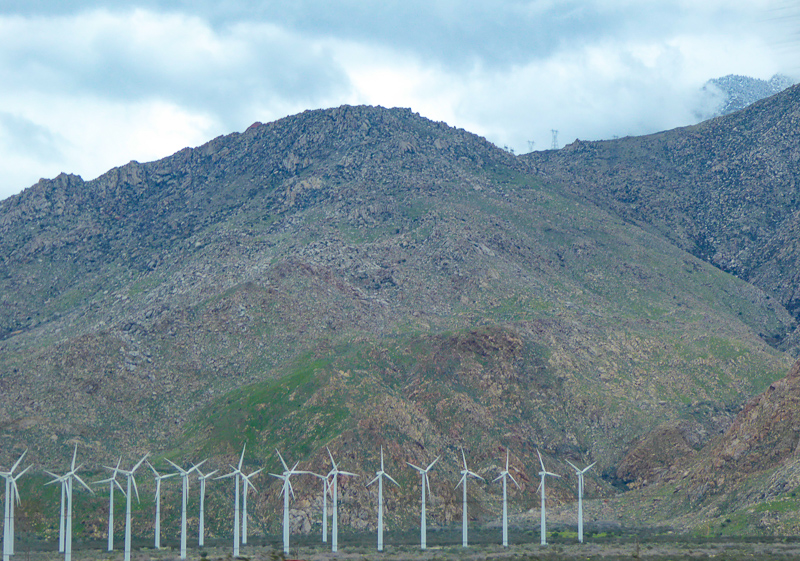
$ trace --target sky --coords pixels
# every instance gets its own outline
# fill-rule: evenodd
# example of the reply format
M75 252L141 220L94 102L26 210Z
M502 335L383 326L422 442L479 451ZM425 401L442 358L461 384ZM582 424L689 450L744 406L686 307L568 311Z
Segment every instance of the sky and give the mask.
M800 1L772 0L393 0L306 0L249 2L242 0L0 0L0 200L64 171L89 180L132 160L144 162L163 158L187 146L198 146L217 136L243 130L256 121L267 122L310 109L362 104L410 108L428 118L462 128L518 153L551 148L556 130L558 147L577 139L592 140L650 133L691 124L710 114L713 97L702 91L707 80L735 73L767 80L777 72L800 80Z

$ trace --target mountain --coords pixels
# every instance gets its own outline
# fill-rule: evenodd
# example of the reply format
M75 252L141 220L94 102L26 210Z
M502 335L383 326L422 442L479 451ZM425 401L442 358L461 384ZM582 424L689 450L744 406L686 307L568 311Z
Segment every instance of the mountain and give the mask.
M670 241L693 255L753 284L781 303L795 318L794 327L787 331L762 332L764 339L796 355L800 353L800 336L796 330L796 322L800 314L800 250L798 243L800 228L800 127L800 86L794 86L776 95L753 104L743 111L692 126L642 137L626 138L611 142L575 142L562 150L529 154L524 157L534 173L563 182L571 192L597 204L632 224L636 224Z
M676 461L725 431L742 404L788 372L794 358L784 350L794 325L791 286L783 294L758 275L792 261L782 254L758 255L755 247L741 268L715 256L737 242L709 238L717 221L701 222L682 173L705 177L709 159L740 175L767 167L770 177L793 177L794 167L778 157L795 153L794 132L769 115L796 110L792 91L700 128L664 133L679 156L689 154L697 165L651 156L653 137L604 143L576 143L558 152L517 158L468 132L424 119L410 110L347 106L307 112L222 137L156 162L127 164L89 182L68 174L44 181L0 203L0 422L4 442L0 464L25 447L36 464L52 464L79 442L84 462L107 462L149 451L184 463L211 455L211 464L228 465L246 442L252 460L274 472L278 465L275 448L305 469L325 470L328 446L347 471L374 472L381 445L387 450L387 470L406 484L403 496L389 506L389 516L400 521L415 509L417 477L404 466L444 456L435 476L431 517L444 524L458 517L459 447L465 448L477 473L496 476L508 446L523 490L513 494L517 513L533 507L539 449L554 468L564 461L599 461L586 486L594 496L615 496L619 466L641 438L668 422L696 427L693 443ZM738 207L752 227L792 221L792 209L769 206L789 199L748 178L758 197ZM342 484L344 522L359 530L372 525L369 492L360 484ZM754 143L761 167L706 150L739 135ZM318 483L300 481L295 525L310 529ZM500 503L496 488L475 489L476 514L482 521L497 515ZM255 512L267 513L279 508L278 483L264 481ZM651 184L651 169L665 172L682 193L664 195ZM554 501L574 501L570 481L549 486ZM652 212L644 207L648 192L673 204ZM636 205L618 195L628 184L636 188Z

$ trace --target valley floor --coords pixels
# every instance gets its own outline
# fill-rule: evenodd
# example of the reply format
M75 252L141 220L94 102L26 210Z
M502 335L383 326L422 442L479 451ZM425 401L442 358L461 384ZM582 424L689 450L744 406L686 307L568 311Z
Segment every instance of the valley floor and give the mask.
M675 536L668 539L638 540L634 538L604 539L594 542L589 540L584 544L557 541L544 547L536 543L513 544L507 550L496 544L477 544L465 549L456 545L430 546L425 552L414 546L387 546L383 553L378 553L371 547L343 543L338 553L334 554L322 544L294 547L289 558L318 561L349 560L373 560L396 561L410 559L422 561L473 560L530 560L603 561L629 560L670 561L713 559L729 561L751 560L800 559L800 538L758 538L709 541ZM255 561L273 561L285 559L276 542L242 546L240 558ZM232 559L231 548L218 545L201 550L195 547L188 551L186 559L216 561ZM121 551L109 552L85 545L86 549L79 549L72 553L75 561L114 561L124 559ZM176 549L166 548L159 551L143 548L133 552L131 558L136 561L171 561L181 559ZM61 555L54 551L27 551L23 543L13 558L19 561L40 561L61 559Z

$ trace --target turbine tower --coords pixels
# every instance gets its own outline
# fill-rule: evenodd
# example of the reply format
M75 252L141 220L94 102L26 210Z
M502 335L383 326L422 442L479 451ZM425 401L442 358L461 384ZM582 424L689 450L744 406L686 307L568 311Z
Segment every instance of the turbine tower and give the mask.
M131 543L131 518L132 486L137 498L137 503L140 502L138 491L134 475L136 471L146 459L150 455L147 453L136 463L132 469L128 470L118 469L119 473L125 475L127 480L126 501L126 519L125 534L124 561L130 561Z
M568 460L566 460L575 471L578 478L578 539L580 543L583 543L583 516L582 501L584 486L584 476L586 472L594 466L597 462L594 462L588 466L582 469L580 469L573 464Z
M539 490L541 491L540 524L540 545L547 545L546 538L546 522L545 499L545 479L547 475L560 478L560 476L545 469L540 452L537 449L537 454L541 465Z
M290 470L278 450L276 450L284 469L282 475L269 474L283 481L282 492L284 498L283 521L283 537L284 555L289 555L289 538L290 532L289 509L289 492L294 499L293 490L289 479L292 475L309 472L297 471L296 468L299 463L298 461Z
M503 547L508 547L508 526L507 503L507 478L510 478L519 489L521 488L515 479L514 479L509 470L509 450L507 450L505 470L496 478L493 481L503 480L503 494L502 537Z
M187 506L189 487L189 476L203 464L206 460L188 469L184 469L168 459L165 460L174 467L180 475L182 479L182 496L181 527L180 558L185 560L186 556L187 526Z
M64 510L62 500L62 520L64 521L63 544L63 551L65 555L65 561L71 561L72 551L72 502L73 480L77 480L82 485L92 494L95 494L88 485L77 475L77 471L83 465L75 466L77 451L77 445L76 443L70 469L65 475L59 476L51 472L44 470L47 474L54 478L52 481L46 484L47 485L59 482L62 484L62 498L66 495L66 513Z
M248 487L252 489L255 493L256 490L250 479L251 478L259 474L263 469L263 467L247 475L242 472L241 476L243 484L242 495L242 539L241 543L246 546L247 542L247 537L248 533L247 528L247 503Z
M160 508L161 500L161 484L162 480L179 475L176 473L170 473L162 475L161 476L151 463L148 461L147 463L154 475L156 484L155 499L155 530L154 528L155 537L154 546L156 550L161 549L161 542L160 538L161 534L160 528L161 516Z
M376 477L365 486L368 486L378 480L378 518L377 541L377 550L382 553L383 550L383 537L384 532L383 523L383 478L385 477L397 486L400 487L396 481L384 471L384 460L383 449L381 445L381 465L380 470L376 473Z
M199 522L199 538L198 543L199 547L204 547L204 504L206 485L208 479L219 471L215 470L207 474L203 474L198 468L200 466L195 466L195 469L198 474L198 479L200 483L200 499Z
M468 526L467 503L467 477L472 476L485 482L485 479L468 469L463 448L461 448L462 457L464 468L461 472L462 476L456 488L460 485L463 486L462 520L462 547L468 547Z
M327 497L330 488L327 475L323 475L312 472L305 472L316 477L323 481L323 498L322 531L322 542L327 544Z
M43 471L55 479L54 480L44 485L48 485L56 482L60 483L61 491L60 511L59 532L59 553L64 553L65 549L65 534L66 530L65 525L66 514L65 516L66 501L67 481L68 479L66 475L59 476L46 470Z
M237 468L231 465L232 472L216 478L217 479L224 479L230 477L234 477L235 481L235 495L234 518L234 531L233 556L238 558L240 551L240 540L241 536L240 527L240 477L243 475L241 470L243 462L243 459L246 448L246 443L245 442Z
M14 504L20 504L20 497L16 481L32 466L28 466L15 476L13 473L22 461L27 452L27 449L13 465L11 469L7 472L0 472L0 476L6 480L4 511L3 559L3 561L9 561L10 556L14 554Z
M334 460L329 448L326 447L333 467L327 476L331 479L330 488L331 486L333 504L332 527L332 552L338 552L338 476L340 475L357 477L357 475L353 473L339 470L337 465Z
M426 486L429 492L430 489L428 473L440 458L438 457L426 468L422 468L408 462L406 462L409 466L417 470L421 476L421 511L420 534L420 546L423 551L427 548L426 539Z
M114 495L115 485L125 496L125 492L121 485L116 478L121 461L121 457L117 463L116 467L112 468L108 466L103 466L113 471L112 475L108 478L94 483L93 484L98 485L108 483L109 485L109 507L108 526L107 547L107 551L113 551L114 547Z

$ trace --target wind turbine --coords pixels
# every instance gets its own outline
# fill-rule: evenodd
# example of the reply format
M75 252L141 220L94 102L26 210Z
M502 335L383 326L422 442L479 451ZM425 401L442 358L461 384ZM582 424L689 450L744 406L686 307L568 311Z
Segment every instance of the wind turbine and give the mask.
M383 477L385 477L397 486L399 487L399 484L390 476L384 471L384 460L383 449L381 446L381 465L380 470L376 473L376 477L365 486L368 486L378 480L378 518L377 541L377 550L382 552L383 550Z
M107 551L113 551L114 547L114 493L115 485L125 496L125 491L117 480L116 478L121 461L121 457L117 463L116 467L112 468L108 466L103 466L113 471L112 476L106 479L92 483L98 485L108 483L109 485L109 507L108 526L107 547Z
M509 451L507 448L507 453L505 470L496 478L493 481L503 480L503 535L502 533L503 541L503 547L508 547L508 526L507 503L507 478L510 478L519 489L521 488L515 479L514 479L509 470Z
M322 542L327 544L327 496L329 492L329 487L328 476L319 474L312 472L305 472L318 478L323 481L323 506L322 529Z
M545 479L547 475L560 478L560 476L545 469L540 452L537 449L537 454L541 465L539 490L541 491L541 502L540 513L541 517L540 524L540 545L547 545L546 538L546 523L545 500Z
M583 543L583 518L582 499L584 487L584 474L596 464L596 461L581 470L568 460L565 460L572 466L575 471L578 478L578 538L580 543Z
M155 538L154 545L155 549L161 549L161 543L160 536L161 534L160 528L161 516L160 508L161 500L161 484L162 480L179 475L175 472L162 475L156 470L152 464L148 461L147 463L154 475L156 484L155 499L155 529L154 527Z
M219 470L215 470L207 474L203 474L196 466L196 471L198 474L198 478L200 482L200 499L199 522L199 538L198 545L203 548L204 545L204 506L205 492L207 479L211 478Z
M283 522L283 538L284 554L289 556L289 540L290 532L289 509L289 493L294 497L293 490L289 479L292 475L309 472L297 471L296 468L299 462L297 462L290 470L277 448L276 451L280 459L284 469L281 475L269 473L273 476L283 481L282 492L284 499Z
M467 478L470 476L480 479L485 482L485 479L468 469L463 448L461 448L462 457L464 468L461 472L462 476L459 482L456 486L463 485L462 523L462 547L468 547L468 526L467 503Z
M16 481L32 466L28 466L15 476L13 473L22 461L27 452L26 449L8 472L0 472L0 476L6 479L4 518L3 561L9 561L10 556L14 554L14 503L20 504L20 498Z
M332 493L333 505L332 528L332 552L338 552L338 476L340 475L357 477L356 474L339 470L328 447L326 447L333 466L328 475L331 480L330 486Z
M238 558L240 550L240 541L241 537L240 524L240 478L244 476L241 470L246 446L245 442L237 468L231 465L232 471L225 475L215 478L222 479L230 477L234 477L235 481L235 497L234 520L234 551L233 556ZM246 490L247 484L244 485Z
M408 462L406 462L409 466L417 470L421 476L421 512L420 535L420 545L422 550L427 549L426 536L426 486L429 491L430 489L428 473L438 460L441 457L437 457L427 468L422 468Z
M249 479L263 471L263 467L247 475L245 475L242 471L241 476L243 484L242 495L242 544L247 545L247 505L248 485L255 493L256 489Z
M72 549L72 500L73 480L77 480L81 484L91 493L94 494L90 487L78 476L76 472L81 466L75 466L77 451L77 445L76 443L70 469L66 474L60 476L48 471L44 471L54 479L46 485L58 482L62 483L62 499L66 496L66 512L64 512L64 506L62 501L62 520L64 521L63 544L63 551L65 555L65 561L71 561Z
M125 534L124 557L124 561L130 561L131 543L131 518L132 486L138 502L140 501L135 479L134 475L135 471L139 468L149 455L149 452L136 463L132 469L128 470L118 469L119 473L125 475L127 483L126 498L126 517Z
M189 477L193 471L194 471L203 464L206 460L192 467L187 470L182 468L167 458L166 461L176 469L182 478L182 503L181 526L180 559L186 559L187 521L187 505L189 486Z

